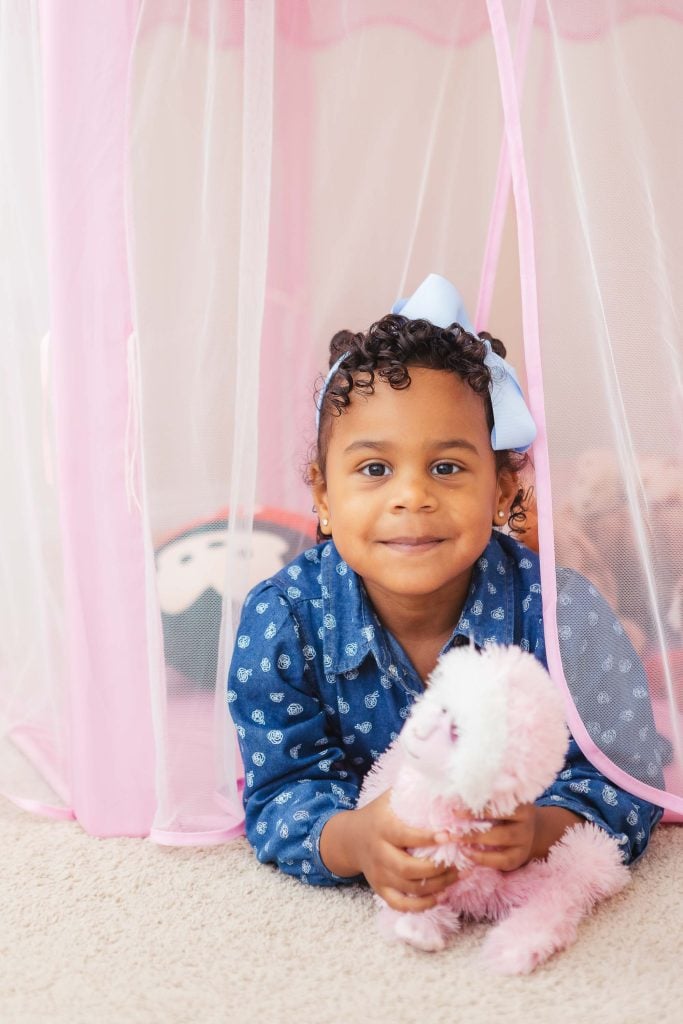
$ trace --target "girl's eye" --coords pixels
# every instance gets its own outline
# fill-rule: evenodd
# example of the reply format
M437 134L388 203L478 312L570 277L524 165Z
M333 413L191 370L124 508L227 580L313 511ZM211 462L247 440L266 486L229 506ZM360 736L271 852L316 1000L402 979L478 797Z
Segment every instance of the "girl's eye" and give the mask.
M366 465L359 470L365 475L377 478L385 476L389 471L389 467L382 463L375 462Z
M435 464L432 470L435 475L445 476L454 475L460 472L460 467L452 463L444 462Z

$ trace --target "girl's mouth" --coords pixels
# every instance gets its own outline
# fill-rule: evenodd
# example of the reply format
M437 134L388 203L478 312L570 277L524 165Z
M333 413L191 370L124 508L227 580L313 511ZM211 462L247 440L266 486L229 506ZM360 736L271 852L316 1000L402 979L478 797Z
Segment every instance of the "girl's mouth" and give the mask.
M441 544L443 539L441 538L429 536L415 537L409 537L403 536L380 542L389 549L402 553L413 554L418 554L427 552L433 550Z

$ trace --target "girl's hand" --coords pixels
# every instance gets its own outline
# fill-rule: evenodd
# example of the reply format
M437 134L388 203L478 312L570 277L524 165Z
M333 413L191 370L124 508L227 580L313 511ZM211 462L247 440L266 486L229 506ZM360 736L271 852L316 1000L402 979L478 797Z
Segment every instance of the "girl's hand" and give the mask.
M393 909L404 912L415 912L429 909L438 904L438 894L457 880L459 876L457 869L436 864L427 858L418 858L408 853L408 848L439 845L444 839L437 840L433 832L410 827L397 818L390 805L390 790L363 807L334 815L325 825L321 834L320 851L323 861L331 871L342 876L362 873L376 893Z
M484 814L478 819L492 822L492 828L484 833L468 833L460 839L472 864L511 872L534 859L546 857L552 845L559 840L566 829L584 820L579 816L561 807L539 807L532 803L519 805L512 816L503 819L488 817Z

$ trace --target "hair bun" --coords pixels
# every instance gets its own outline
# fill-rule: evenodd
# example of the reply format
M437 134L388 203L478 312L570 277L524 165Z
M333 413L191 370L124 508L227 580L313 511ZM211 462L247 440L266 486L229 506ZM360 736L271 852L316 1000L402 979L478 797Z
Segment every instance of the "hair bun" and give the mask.
M358 337L351 331L345 329L337 332L332 338L330 342L330 347L329 366L331 367L343 353L348 352L349 349L354 347Z
M505 358L507 354L506 348L502 341L494 337L489 333L485 331L479 331L479 338L489 341L492 351L502 358Z

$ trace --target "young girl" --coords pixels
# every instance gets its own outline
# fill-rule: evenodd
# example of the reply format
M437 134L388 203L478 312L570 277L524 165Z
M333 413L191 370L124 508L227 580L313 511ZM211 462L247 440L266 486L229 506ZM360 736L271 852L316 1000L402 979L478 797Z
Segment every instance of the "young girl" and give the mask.
M340 333L331 342L330 371L319 399L317 450L310 471L321 542L251 592L245 604L229 676L228 699L245 766L246 832L260 859L315 885L365 880L396 910L426 910L458 873L411 855L407 849L447 841L448 836L407 827L392 814L387 793L362 809L354 809L364 775L397 734L441 653L458 644L518 644L546 663L537 555L496 528L524 519L517 475L535 431L501 342L474 333L454 287L432 274L411 298L362 334ZM628 862L642 854L661 810L609 785L571 740L565 769L541 798L471 839L473 862L508 871L544 855L570 825L588 818L618 839ZM633 668L630 682L644 682L638 660L608 606L593 590L590 609L578 599L574 573L561 581L576 619L568 633L583 657L607 630ZM626 734L621 740L641 747L648 783L657 784L661 760L653 724L648 743ZM622 682L606 659L596 689L608 693Z

